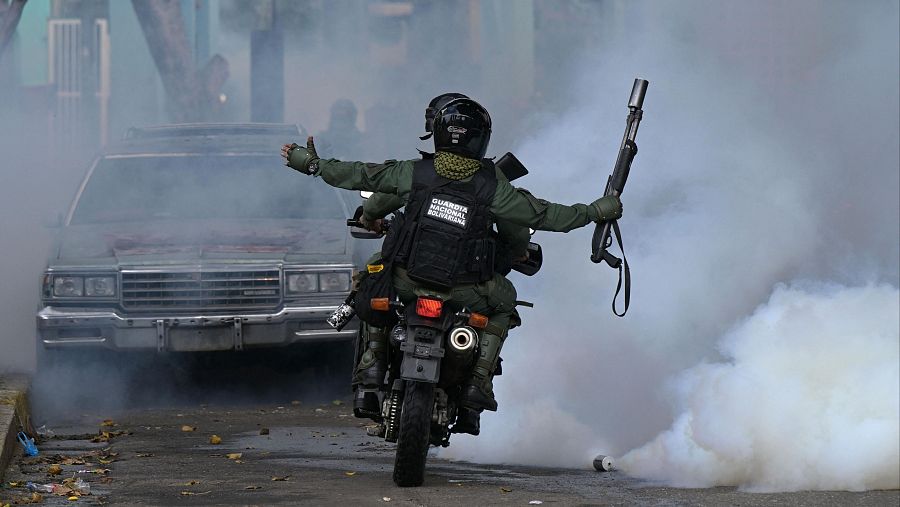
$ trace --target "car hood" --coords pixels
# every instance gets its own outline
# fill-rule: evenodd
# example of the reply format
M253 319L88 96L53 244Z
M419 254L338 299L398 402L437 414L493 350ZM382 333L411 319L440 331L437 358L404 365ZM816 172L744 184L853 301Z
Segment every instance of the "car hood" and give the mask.
M126 264L157 260L174 261L225 258L282 259L292 254L313 255L342 255L347 253L348 245L347 230L343 220L198 220L171 222L151 222L79 225L66 227L61 231L58 259L85 259L114 258Z

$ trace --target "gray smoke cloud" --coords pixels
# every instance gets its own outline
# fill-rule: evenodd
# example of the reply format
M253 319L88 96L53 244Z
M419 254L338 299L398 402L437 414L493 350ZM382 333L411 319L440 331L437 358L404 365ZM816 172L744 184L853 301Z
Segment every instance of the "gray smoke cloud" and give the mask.
M516 149L533 174L526 184L540 196L562 202L589 201L600 190L620 140L627 94L634 75L650 80L636 162L624 197L625 215L621 222L633 274L633 306L625 320L612 318L607 305L616 279L609 269L588 263L589 232L580 231L564 236L538 233L536 240L544 244L546 265L535 280L516 281L522 297L538 302L535 310L523 310L524 327L512 333L504 348L505 372L495 383L501 410L483 417L482 436L459 438L444 456L480 461L586 468L594 454L626 455L621 464L629 474L681 486L736 485L759 490L896 488L898 484L898 316L898 142L898 66L897 5L887 2L857 4L816 2L729 4L693 2L666 5L632 2L615 4L630 30L585 55L571 110L543 116L545 126Z
M368 16L352 2L309 3L304 26L290 27L285 60L285 119L318 134L328 126L329 106L340 97L354 100L366 141L361 158L414 158L424 106L433 95L452 90L470 94L491 110L495 130L489 155L513 150L532 172L520 183L541 197L564 203L593 201L600 193L620 142L628 92L635 75L651 80L637 158L626 192L622 226L634 280L634 305L625 319L615 319L608 309L616 274L589 261L590 230L534 236L545 248L546 265L534 279L513 275L521 298L536 302L536 309L522 309L524 326L512 332L503 352L505 373L495 381L501 412L484 416L481 437L454 436L448 456L479 461L585 468L596 453L615 455L629 474L679 485L733 484L760 490L897 487L898 377L896 366L878 358L896 358L900 241L900 109L896 2L797 1L793 2L534 2L578 14L565 26L554 26L551 17L531 18L521 2L481 1L479 40L433 36L437 26L464 34L468 21L454 3L418 2L409 20L381 20L352 31L352 16ZM5 252L0 274L0 371L29 369L33 362L34 320L39 279L52 233L41 226L43 219L66 208L86 164L46 143L46 113L20 104L0 115L0 175L0 235ZM250 76L248 32L222 30L215 46L230 61L225 120L247 121ZM155 89L113 98L116 111L145 112L116 118L121 127L165 122L131 103L162 93ZM399 37L409 37L409 65L400 68L380 59ZM521 63L527 61L533 43L536 91L523 103ZM120 30L112 34L114 49L141 48L140 33ZM533 21L538 28L534 41L521 40L517 28ZM322 138L322 155L340 154ZM827 460L845 464L841 478ZM793 417L790 426L777 424L784 413ZM791 436L816 435L814 445ZM850 344L859 355L843 361Z

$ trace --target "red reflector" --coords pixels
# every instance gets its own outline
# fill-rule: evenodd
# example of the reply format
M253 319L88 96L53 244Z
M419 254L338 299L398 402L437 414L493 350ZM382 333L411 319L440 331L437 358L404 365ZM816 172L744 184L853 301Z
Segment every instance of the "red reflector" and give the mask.
M442 300L420 297L417 301L416 310L417 315L429 318L440 318L442 311Z

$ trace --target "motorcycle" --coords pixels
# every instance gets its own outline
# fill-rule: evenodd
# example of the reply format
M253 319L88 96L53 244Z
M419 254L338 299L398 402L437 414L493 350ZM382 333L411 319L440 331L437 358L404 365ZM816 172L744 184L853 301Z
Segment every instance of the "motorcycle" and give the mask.
M378 425L369 429L369 434L397 444L392 480L400 487L419 486L423 483L429 446L447 447L462 410L461 396L479 352L479 344L489 320L488 316L458 307L443 294L434 293L420 296L408 304L386 298L373 299L366 303L376 310L394 312L397 321L389 331L388 369L382 387L376 390L359 387L355 396L375 396L381 411L365 413L355 409L355 416L373 419ZM529 276L536 274L542 264L541 246L536 243L529 243L527 258L513 264L513 269ZM354 316L355 294L351 295L329 320L331 325L340 330ZM379 238L384 235L365 230L359 220L360 208L353 219L347 220L353 237L367 239ZM368 342L369 326L360 326L357 342L356 365ZM390 228L390 220L383 223L383 231Z

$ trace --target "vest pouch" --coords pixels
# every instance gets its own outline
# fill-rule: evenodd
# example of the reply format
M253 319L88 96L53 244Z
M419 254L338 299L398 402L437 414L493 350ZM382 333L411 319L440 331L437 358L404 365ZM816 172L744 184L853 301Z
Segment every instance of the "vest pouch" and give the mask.
M486 281L493 277L493 272L496 262L496 244L492 238L485 238L471 241L468 258L470 261L467 271L474 278L465 281L472 283L478 283Z
M413 241L414 245L406 262L407 274L412 280L444 288L449 288L453 286L456 267L463 252L461 250L460 233L446 228L422 222Z
M382 259L366 266L368 272L361 278L357 291L355 309L360 320L374 327L389 327L394 325L398 319L395 311L379 311L371 308L371 299L386 298L391 302L397 297L393 282L392 264Z

